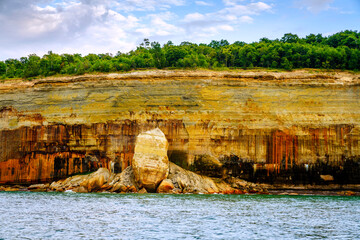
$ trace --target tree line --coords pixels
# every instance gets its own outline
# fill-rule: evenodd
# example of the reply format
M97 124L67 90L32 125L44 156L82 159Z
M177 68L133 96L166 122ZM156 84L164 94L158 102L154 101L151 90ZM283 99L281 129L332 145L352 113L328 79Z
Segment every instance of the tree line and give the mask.
M127 53L119 52L115 55L109 54L89 54L85 56L78 54L57 54L50 51L42 57L33 54L19 59L8 59L0 62L0 75L1 79L14 78L33 78L39 76L49 76L61 74L74 74L78 75L95 72L104 72L127 71L138 69L163 68L206 68L210 69L227 68L240 68L245 69L258 67L290 70L301 68L318 68L327 69L360 70L360 32L347 30L325 37L320 34L311 34L301 39L297 34L286 33L281 39L271 40L267 38L261 38L258 42L248 43L237 41L231 44L226 40L212 41L208 44L197 44L189 42L184 42L175 46L170 40L162 46L157 42L150 42L147 38L134 50Z

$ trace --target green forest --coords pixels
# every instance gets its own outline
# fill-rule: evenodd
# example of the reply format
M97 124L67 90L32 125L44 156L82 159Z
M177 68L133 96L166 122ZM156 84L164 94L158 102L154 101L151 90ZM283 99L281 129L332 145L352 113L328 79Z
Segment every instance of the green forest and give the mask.
M16 78L26 78L43 77L55 75L78 75L95 72L108 72L127 71L139 69L188 68L222 69L226 68L235 69L264 68L290 70L295 69L306 68L350 70L360 70L360 32L347 30L325 37L320 34L311 34L302 39L296 34L287 33L280 39L271 40L267 38L261 38L258 42L248 43L237 41L231 44L226 40L212 41L208 44L197 44L189 42L184 42L175 46L170 40L162 46L157 42L150 42L147 38L134 50L127 53L119 52L115 55L109 54L89 54L85 56L78 54L57 54L50 51L41 57L34 54L18 59L8 59L0 62L0 75L1 79Z

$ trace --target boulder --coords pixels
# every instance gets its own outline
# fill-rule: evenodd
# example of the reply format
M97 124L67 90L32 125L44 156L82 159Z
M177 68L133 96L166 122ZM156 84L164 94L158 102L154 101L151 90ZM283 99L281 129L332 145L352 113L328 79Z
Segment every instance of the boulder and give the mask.
M339 195L352 196L358 195L354 192L349 190L346 191L344 191L338 192Z
M245 180L233 177L229 177L225 179L225 180L232 188L240 190L235 192L234 194L241 194L246 192L249 193L261 193L266 194L267 192L266 188L261 185L245 181Z
M334 181L334 177L331 175L320 175L320 177L323 181L327 182Z
M48 187L49 189L50 184L32 184L34 185L30 185L28 188L28 190L39 190L37 189L46 190Z
M87 189L85 187L81 186L71 189L75 192L80 193L88 193Z
M211 189L213 188L209 188L207 189L206 189L208 193L208 194L212 194L216 193L215 190Z
M172 193L172 191L174 188L174 186L170 179L164 179L160 184L157 189L157 193Z
M132 185L133 186L127 186L127 192L134 193L138 192L136 187Z
M114 183L116 184L113 184L111 190L110 188L110 192L122 192L126 191L126 186L118 182Z
M5 186L4 191L9 192L19 191L19 188L10 187L6 187Z
M129 187L130 187L129 185L125 185L119 182L117 182L110 191L111 192L117 192L124 193L129 192Z
M132 167L130 166L120 173L115 175L112 180L108 185L111 186L110 192L126 192L128 191L128 187L126 186L133 186L137 189L138 189L137 185L135 181L134 172Z
M143 194L147 193L147 192L145 188L143 188L137 192L140 194Z
M88 178L90 176L88 175L77 175L64 179L52 182L49 188L51 190L60 192L71 189L78 188L82 182Z
M61 192L68 190L72 190L75 192L82 192L103 191L107 190L113 187L106 183L110 182L115 175L110 173L108 169L104 168L99 168L97 171L87 175L77 175L61 180L52 182L48 189ZM31 188L38 187L38 185L34 185L29 187Z
M60 192L64 190L63 188L63 184L61 184L65 181L63 180L60 180L52 182L49 188L50 188L50 190L56 191Z
M143 187L149 192L154 192L159 184L168 176L169 168L169 161L167 155L168 146L168 142L163 132L158 128L139 134L136 141L133 160L132 163L135 179L138 184L140 188Z
M202 175L205 175L211 177L222 177L222 165L220 161L215 157L211 155L207 154L203 154L201 155L196 155L192 167L193 171Z
M108 169L104 168L99 168L97 171L89 175L85 180L80 183L80 186L83 186L88 192L95 191L101 188L108 180L110 176L110 173Z
M211 177L203 176L182 168L173 163L170 162L170 167L168 179L173 183L175 189L180 189L182 193L211 193L226 192L234 190L230 185L223 181L219 179L213 180Z

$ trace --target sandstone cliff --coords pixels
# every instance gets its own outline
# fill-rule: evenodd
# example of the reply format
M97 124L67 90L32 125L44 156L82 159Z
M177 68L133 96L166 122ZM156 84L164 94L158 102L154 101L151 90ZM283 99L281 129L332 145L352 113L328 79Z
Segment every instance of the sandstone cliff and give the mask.
M0 183L22 183L53 181L73 174L93 171L101 167L110 168L110 161L114 162L118 172L130 166L133 157L136 136L141 132L158 127L164 132L169 143L168 159L183 167L210 175L242 177L255 180L273 180L276 175L285 180L301 179L305 175L316 178L316 174L337 174L334 180L359 182L360 130L360 82L358 74L342 73L311 73L303 71L285 73L263 72L161 71L150 71L125 74L91 75L76 77L48 78L26 82L17 80L0 83Z

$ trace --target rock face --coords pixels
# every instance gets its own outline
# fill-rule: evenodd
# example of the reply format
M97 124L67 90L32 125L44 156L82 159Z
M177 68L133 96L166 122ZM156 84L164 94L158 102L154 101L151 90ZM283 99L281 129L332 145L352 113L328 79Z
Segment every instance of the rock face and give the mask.
M169 179L164 179L160 184L157 189L157 193L172 193L174 188L174 186L171 180Z
M56 181L58 182L54 182L50 185L50 189L58 191L72 190L78 192L92 192L100 190L103 185L108 181L111 175L110 174L109 170L104 168L99 168L97 171L91 174L87 175L78 175L62 180Z
M184 168L212 176L228 175L256 180L267 179L272 182L277 175L284 180L289 179L301 181L319 179L321 174L334 176L334 183L360 183L360 79L358 74L327 72L295 72L285 73L263 72L159 71L127 74L40 79L31 81L11 80L0 84L0 183L30 183L49 182L80 173L92 172L102 167L118 173L132 165L136 138L141 133L156 128L161 129L169 143L168 154L169 160Z
M226 182L220 181L217 183L212 179L210 177L199 175L193 172L183 169L175 164L170 163L170 173L168 177L173 184L175 188L179 189L183 193L211 193L228 192L234 190Z
M113 192L120 192L124 193L129 192L137 192L138 190L133 172L132 167L127 167L122 173L116 174L110 173L108 169L102 168L98 169L96 172L89 174L81 175L77 175L51 183L49 189L55 191L65 191L70 190L76 192L102 192L106 191Z
M134 172L131 166L127 167L124 171L120 173L115 175L109 183L109 191L112 192L135 192L139 189L137 184L135 180Z
M168 146L168 142L163 132L158 128L139 134L136 140L135 148L134 153L134 157L132 163L132 167L134 171L135 178L140 187L144 187L148 192L154 192L159 184L163 180L168 176L169 168L169 162L167 154Z
M94 173L89 175L89 177L81 182L80 186L82 186L89 191L89 192L98 190L99 189L109 180L110 174L109 170L105 168L100 168Z

